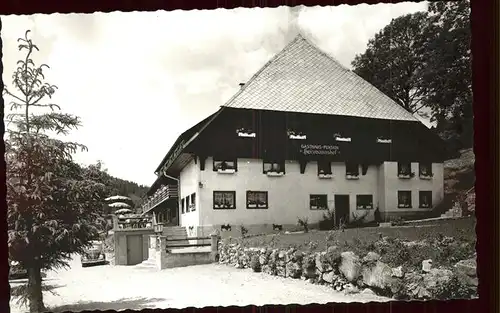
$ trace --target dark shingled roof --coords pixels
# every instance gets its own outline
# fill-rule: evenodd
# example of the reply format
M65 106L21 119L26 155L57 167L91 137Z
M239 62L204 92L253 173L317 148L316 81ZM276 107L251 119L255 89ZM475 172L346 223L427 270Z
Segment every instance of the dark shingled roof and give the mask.
M332 58L300 35L295 38L281 52L276 55L255 74L230 101L223 106L227 107L262 110L285 111L307 113L350 116L390 120L419 121L413 115L369 83L353 72L345 68Z

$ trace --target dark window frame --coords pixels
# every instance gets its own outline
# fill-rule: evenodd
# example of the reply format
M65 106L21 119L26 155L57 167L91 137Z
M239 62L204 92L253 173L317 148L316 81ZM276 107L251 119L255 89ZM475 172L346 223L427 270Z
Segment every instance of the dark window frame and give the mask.
M424 178L430 177L428 178L433 177L432 162L419 162L419 177L426 177ZM428 168L428 172L425 174L424 175L423 170L426 166Z
M360 177L359 176L360 172L359 169L360 165L359 163L351 162L345 162L346 176ZM354 169L354 166L356 166L356 170L354 171L350 171Z
M411 162L398 162L397 165L397 173L398 177L412 177L412 169ZM405 166L407 166L407 171L404 171Z
M186 213L188 213L190 212L190 196L186 196L185 198L186 204L185 203Z
M219 169L224 170L228 169L228 170L232 169L236 171L237 171L238 166L237 165L237 158L231 159L213 158L212 162L213 170L214 172L218 172ZM227 162L228 163L229 163L232 162L233 164L233 166L228 166ZM226 164L225 168L222 168L224 163ZM219 163L219 161L221 165L216 165L216 163Z
M181 212L182 214L186 213L185 210L185 198L182 198L181 201Z
M272 160L264 159L262 163L263 165L263 174L272 173L281 173L285 174L286 172L286 161L284 160ZM277 165L282 168L280 169L282 170L278 171L273 170L273 165L276 165L274 164L279 164ZM270 170L266 170L266 164L271 164L271 168Z
M398 193L397 197L398 201L398 208L404 209L408 209L412 208L412 194L411 190L399 190ZM408 200L409 203L406 203L406 204L402 202L402 196L405 194L409 195Z
M373 194L360 194L356 195L356 209L359 210L372 210L374 207L373 202L373 198L374 200ZM364 201L363 199L369 199L368 201Z
M196 193L197 192L193 193L189 196L190 198L190 204L192 204L191 211L192 213L192 211L196 211Z
M267 209L269 208L269 204L268 191L261 191L251 190L247 190L246 193L246 208L249 209ZM249 196L251 193L260 194L264 194L265 196L265 203L262 205L256 203L254 207L249 201Z
M326 194L310 194L309 197L309 206L310 210L328 210L328 195ZM317 202L316 206L312 203Z
M232 210L236 209L236 191L228 191L218 190L214 190L213 193L213 209L216 210ZM216 207L215 198L216 198L216 194L219 194L217 193L226 194L231 194L233 198L233 205L234 206L225 208L226 207Z
M419 191L419 208L424 208L429 209L433 207L432 191L430 190L423 190ZM423 203L424 195L430 196L429 197L429 202L428 206L424 206Z
M317 172L318 176L321 175L331 175L333 174L332 167L332 162L327 160L321 160L317 161ZM323 173L321 172L322 170L323 172ZM326 171L325 169L326 167Z

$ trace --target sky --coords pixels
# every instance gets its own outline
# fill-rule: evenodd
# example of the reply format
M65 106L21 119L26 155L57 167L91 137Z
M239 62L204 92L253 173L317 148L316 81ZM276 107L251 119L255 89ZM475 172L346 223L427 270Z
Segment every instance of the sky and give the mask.
M395 17L427 9L427 2L395 4L359 5L355 6L251 8L188 11L152 12L32 15L26 16L1 16L3 48L4 82L9 87L12 74L21 55L17 48L17 38L22 37L27 29L31 30L31 38L40 50L34 57L35 64L47 63L51 68L44 72L46 81L59 87L51 101L61 106L63 112L77 115L81 118L83 126L65 137L69 140L79 142L88 146L88 152L78 152L74 157L77 162L88 165L101 159L111 175L150 186L156 178L154 170L180 134L219 108L239 89L239 83L246 81L300 32L320 48L349 69L356 54L365 52L368 41Z

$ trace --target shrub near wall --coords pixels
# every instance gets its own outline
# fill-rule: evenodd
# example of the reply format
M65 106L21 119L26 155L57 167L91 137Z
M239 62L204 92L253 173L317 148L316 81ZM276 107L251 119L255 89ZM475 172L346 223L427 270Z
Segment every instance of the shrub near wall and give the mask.
M287 278L308 280L312 283L329 285L337 291L343 291L349 293L355 293L367 288L378 295L402 299L444 299L477 297L477 285L476 262L474 258L459 261L452 265L432 267L432 261L426 260L420 260L413 254L418 252L422 256L423 247L427 243L404 243L398 240L385 238L368 245L359 244L354 250L345 245L330 246L323 252L308 252L298 251L292 247L287 249L255 248L245 247L241 240L230 238L219 243L219 263L225 264L243 269L250 268L254 271ZM446 257L452 261L455 257L449 255L453 251L448 248L443 248L444 253L441 257ZM448 236L447 241L453 247L457 246ZM398 256L403 245L406 255ZM461 254L455 258L466 256L462 250L458 249ZM429 245L429 250L436 247ZM436 259L441 258L436 253ZM444 262L435 262L440 265ZM397 249L391 249L394 245Z

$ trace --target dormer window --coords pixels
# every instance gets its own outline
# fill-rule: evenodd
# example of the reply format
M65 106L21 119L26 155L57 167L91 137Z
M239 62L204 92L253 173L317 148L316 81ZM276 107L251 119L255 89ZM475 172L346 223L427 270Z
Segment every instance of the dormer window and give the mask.
M237 168L237 161L235 160L226 160L214 159L213 164L213 171L215 171L219 173L227 174L231 174L236 172Z
M433 176L432 168L432 164L430 163L419 163L419 177L422 179L431 179Z
M333 136L336 141L339 142L351 142L351 137L343 136L343 135L339 133L335 133Z
M359 164L357 163L350 162L346 162L346 178L349 179L359 179Z
M287 135L289 139L296 140L303 140L307 139L307 137L305 133L289 129L287 132Z
M241 127L236 130L238 137L243 137L252 138L256 137L256 135L255 131L249 128L247 128Z
M331 162L329 161L318 161L318 177L320 178L329 179L327 178L332 178Z
M283 176L285 173L285 162L283 161L279 161L273 160L275 161L268 160L270 161L265 160L263 163L263 173L269 176Z
M392 143L392 139L385 137L378 137L376 140L377 143L386 144L390 144Z
M398 162L398 177L402 179L409 179L413 177L414 177L414 173L411 172L411 163L409 162Z

